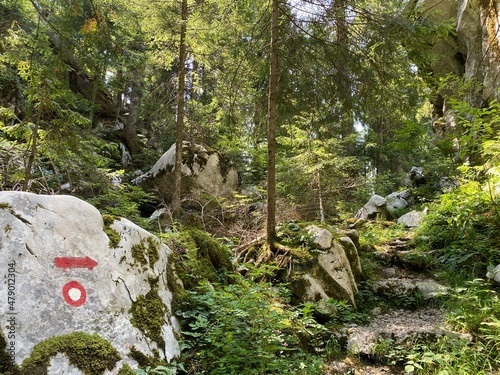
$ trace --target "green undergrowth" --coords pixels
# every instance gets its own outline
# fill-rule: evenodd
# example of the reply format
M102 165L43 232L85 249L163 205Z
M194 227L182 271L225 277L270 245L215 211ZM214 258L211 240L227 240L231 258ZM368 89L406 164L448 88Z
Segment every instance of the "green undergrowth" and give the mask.
M231 374L320 374L323 352L335 348L334 339L326 328L315 321L309 312L288 306L288 293L286 288L275 286L268 283L257 283L234 274L235 282L228 285L202 284L195 290L189 292L189 298L180 314L184 336L182 359L188 373L195 374L209 373L214 375Z

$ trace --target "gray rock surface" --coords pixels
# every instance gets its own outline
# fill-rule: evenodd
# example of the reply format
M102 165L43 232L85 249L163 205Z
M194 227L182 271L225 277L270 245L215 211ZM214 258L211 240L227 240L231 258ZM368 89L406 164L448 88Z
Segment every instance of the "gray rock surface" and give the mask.
M314 225L306 227L306 230L312 237L313 242L318 248L323 249L327 249L331 248L333 236L332 233L327 230Z
M325 251L321 251L317 256L317 260L308 261L303 264L298 264L295 266L291 276L292 280L291 287L292 292L303 302L315 302L332 298L339 300L347 300L350 304L355 305L355 294L358 290L351 263L343 246L337 241L330 241L330 247Z
M238 173L229 160L216 151L210 150L201 145L195 144L185 141L183 145L182 180L183 195L188 195L200 193L206 193L214 195L226 195L237 190L239 182ZM142 185L145 189L158 192L163 197L170 199L174 190L174 175L176 146L175 143L161 157L149 171L141 175L131 182Z
M380 215L386 218L390 216L387 209L387 200L379 195L373 195L367 203L356 213L355 218L358 219L374 219Z
M491 271L487 272L486 277L495 281L495 282L500 284L500 265L498 265Z
M413 210L401 216L397 221L398 224L402 224L409 228L413 228L418 226L422 220L425 215L425 211L417 211Z
M171 359L179 354L179 346L176 337L178 325L171 311L172 294L169 289L168 258L170 250L151 234L126 219L110 221L106 234L103 219L96 208L72 196L44 196L21 192L0 192L0 263L6 281L0 284L0 305L1 333L13 349L12 358L18 365L31 355L34 346L42 341L74 332L97 334L112 345L122 357L114 369L105 373L116 375L124 362L137 369L137 364L129 355L132 347L146 355L153 355L155 350L161 358ZM159 321L161 332L157 332L163 342L136 326L129 311L150 292L157 293L163 311L152 317ZM65 363L64 356L53 357L48 375L81 373ZM10 318L16 322L14 327L5 324ZM142 318L150 317L146 308Z
M388 313L377 316L373 320L368 326L352 326L346 329L346 333L348 336L347 348L350 353L355 354L361 354L370 356L375 354L375 347L378 341L383 340L391 340L395 343L402 343L419 338L434 338L446 335L450 330L445 328L443 313L437 309L428 308L415 311L399 310L395 310Z
M385 197L387 204L387 209L392 217L397 217L397 211L404 209L414 202L412 198L409 190L405 190L400 192L394 192Z
M363 271L362 269L358 251L357 247L350 237L344 236L339 238L339 243L343 248L348 259L349 263L351 267L351 270L356 281L360 281L363 275Z
M500 47L499 20L497 12L498 2L473 0L423 0L417 2L426 17L434 21L454 20L456 33L443 40L436 42L433 48L436 59L432 62L431 71L436 78L442 78L448 75L464 78L468 81L473 81L480 84L475 93L471 91L465 96L451 88L442 89L433 102L435 115L433 126L437 134L443 134L455 128L455 119L446 98L457 95L476 107L481 107L495 99L500 100L500 94L498 88L500 84Z

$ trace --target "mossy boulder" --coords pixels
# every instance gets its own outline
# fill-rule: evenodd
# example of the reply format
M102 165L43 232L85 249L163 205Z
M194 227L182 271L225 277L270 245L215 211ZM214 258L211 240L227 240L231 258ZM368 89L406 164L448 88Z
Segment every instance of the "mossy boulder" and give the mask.
M222 245L209 234L201 230L193 228L190 228L170 236L171 246L175 249L174 253L177 259L173 259L173 263L185 289L191 290L198 286L200 282L205 281L221 283L226 283L230 281L231 275L234 271L231 261L231 251Z
M357 287L356 280L361 278L362 271L356 247L352 241L347 237L342 237L339 241L327 229L321 228L321 232L316 230L314 233L322 233L324 237L330 238L330 245L327 247L325 243L318 249L311 249L309 257L296 257L293 269L289 277L291 290L295 298L297 303L312 302L316 302L333 298L337 300L345 300L355 307L355 295L357 291ZM329 236L324 236L325 231L329 232Z
M183 149L182 153L183 157L181 170L182 178L181 188L183 197L203 193L218 196L222 196L227 195L237 190L239 183L239 178L238 173L230 159L219 152L204 146L185 141L183 144ZM134 180L133 183L141 185L146 190L158 193L166 200L171 200L174 190L174 181L176 144L174 143L160 158L151 169Z
M179 354L178 333L179 326L172 309L173 292L170 288L170 282L175 276L169 262L171 250L156 237L128 220L107 216L103 217L96 208L81 200L70 196L45 196L22 192L0 192L0 228L3 228L0 244L0 264L4 264L5 279L0 285L0 299L5 305L0 308L0 320L6 323L0 326L0 341L1 359L22 367L25 374L61 374L74 367L79 354L89 361L93 351L105 353L115 351L122 361L112 368L114 374L127 363L131 368L138 368L138 362L129 355L132 345L144 355L168 362ZM88 370L82 363L76 366L87 374L100 374L113 363L107 362ZM85 342L81 349L77 342ZM98 341L97 335L104 341ZM5 358L5 349L9 355Z

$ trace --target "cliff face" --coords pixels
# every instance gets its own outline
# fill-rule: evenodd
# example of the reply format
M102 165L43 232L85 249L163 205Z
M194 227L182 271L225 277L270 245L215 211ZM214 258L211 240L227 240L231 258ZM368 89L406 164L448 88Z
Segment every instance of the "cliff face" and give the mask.
M468 97L463 99L478 107L486 105L495 99L499 100L500 72L500 0L424 0L419 4L424 14L436 20L441 21L456 18L456 35L436 43L433 49L437 56L431 67L433 75L437 77L443 77L450 74L471 79L480 84L480 88ZM454 92L444 90L439 93L434 103L435 117L441 117L446 111L446 97Z

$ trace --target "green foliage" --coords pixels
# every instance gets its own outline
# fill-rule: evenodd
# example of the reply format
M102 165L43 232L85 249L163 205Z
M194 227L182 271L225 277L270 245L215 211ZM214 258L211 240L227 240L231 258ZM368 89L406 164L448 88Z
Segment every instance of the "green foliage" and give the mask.
M61 336L51 338L41 342L34 347L31 356L22 362L21 369L21 374L26 375L46 375L52 357L59 353L65 354L68 358L70 363L79 369L86 375L102 374L107 370L112 370L120 357L116 349L112 347L110 343L96 334L91 335L81 332L73 332L73 333Z
M422 225L418 230L418 235L415 240L418 247L434 249L436 258L446 267L452 270L461 270L469 273L469 276L482 276L488 265L496 261L500 255L498 226L500 222L496 214L497 206L496 200L492 195L489 184L473 179L468 178L463 180L459 187L452 192L442 195L436 203L429 206L429 212Z
M431 340L420 340L403 344L396 344L390 340L381 340L375 345L374 355L380 360L387 363L404 365L407 372L416 371L420 374L487 374L496 373L500 367L500 322L497 318L500 312L500 305L497 291L493 290L481 280L475 280L462 287L456 288L447 304L448 317L447 322L455 331L471 333L470 337L453 333Z
M384 222L372 221L365 224L360 232L360 237L359 241L361 250L369 249L375 246L379 246L387 243L396 238L406 236L408 233L407 229L405 229L404 225L398 225L392 222Z
M123 217L137 224L142 224L143 227L148 227L146 220L141 215L140 210L140 206L152 198L151 194L146 192L139 186L126 183L123 183L106 189L98 195L87 199L87 202L93 205L101 211L101 213L117 217ZM123 173L123 171L118 171L113 175L119 175Z
M331 335L326 335L325 328L317 323L309 316L296 309L289 309L278 292L273 290L269 284L259 284L240 278L238 283L225 286L202 284L198 290L190 293L190 301L180 314L184 328L184 344L183 361L189 373L196 374L208 373L213 375L222 374L320 374L321 359L313 354L315 350L325 350L328 340L332 340Z
M151 367L146 367L145 369L141 369L135 370L134 374L139 375L175 375L177 372L175 367L168 367L159 365L153 368Z

